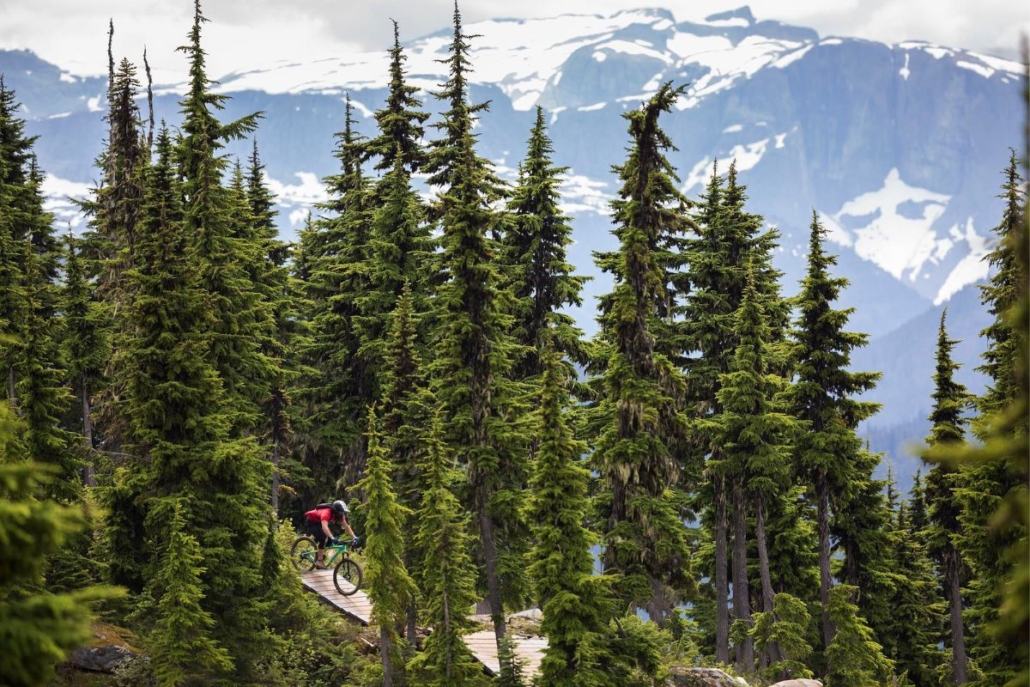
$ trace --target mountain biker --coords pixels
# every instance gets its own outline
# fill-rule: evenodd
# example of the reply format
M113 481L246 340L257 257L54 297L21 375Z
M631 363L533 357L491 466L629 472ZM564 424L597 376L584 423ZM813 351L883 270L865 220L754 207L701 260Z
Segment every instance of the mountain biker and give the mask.
M355 544L359 542L359 538L354 533L346 518L349 508L342 500L336 500L326 506L322 504L305 513L307 529L307 533L313 537L317 543L316 564L316 569L326 569L323 560L324 548L327 542L334 544L339 542L333 535L329 527L331 522L339 523L346 529Z

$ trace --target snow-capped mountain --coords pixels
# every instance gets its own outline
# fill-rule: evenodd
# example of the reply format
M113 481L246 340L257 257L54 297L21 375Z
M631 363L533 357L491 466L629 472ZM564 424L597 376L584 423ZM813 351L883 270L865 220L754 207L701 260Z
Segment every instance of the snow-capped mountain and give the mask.
M988 275L982 256L992 247L991 229L1000 219L999 187L1009 148L1021 144L1020 65L987 55L920 42L889 44L843 37L821 37L811 29L755 19L747 7L694 22L679 22L666 10L629 10L609 16L568 15L536 20L497 19L465 26L472 38L472 98L492 102L479 121L481 153L494 160L502 174L514 177L536 105L548 112L557 163L569 167L563 202L576 219L576 241L571 257L583 273L595 273L590 251L611 246L607 202L617 190L611 166L622 161L627 138L621 113L636 106L665 81L690 84L689 91L663 123L680 150L670 155L688 196L696 198L717 159L721 171L734 159L750 192L749 209L762 215L783 234L777 263L785 272L785 290L794 292L802 271L813 210L828 228L840 256L840 270L853 281L844 302L855 307L854 328L881 337L939 306ZM387 46L378 52L333 55L313 62L248 66L219 77L218 91L233 94L225 118L260 110L266 113L257 137L275 190L280 195L283 232L290 235L311 205L325 197L320 179L335 170L333 133L343 128L343 94L350 93L365 133L373 132L372 112L383 104L387 82ZM37 146L57 211L75 223L74 207L60 198L83 193L95 175L91 165L103 141L103 79L76 77L25 52L0 51L0 70L23 102L31 133L42 134ZM426 92L427 109L436 109L431 94L444 79L450 28L406 43L408 78ZM156 113L174 125L184 81L157 84ZM930 400L921 398L882 414L886 420L924 416ZM912 380L884 379L891 399ZM591 303L578 315L585 329L593 329ZM600 277L589 286L593 294L608 290ZM208 51L230 49L209 44Z

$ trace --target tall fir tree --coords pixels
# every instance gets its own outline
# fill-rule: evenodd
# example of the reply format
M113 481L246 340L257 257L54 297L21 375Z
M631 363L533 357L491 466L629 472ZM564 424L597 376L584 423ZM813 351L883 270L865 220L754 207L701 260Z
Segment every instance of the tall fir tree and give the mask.
M1027 509L1028 495L1028 422L1028 299L1028 221L1025 191L1014 153L1006 170L1002 197L1006 205L997 231L999 242L987 258L996 271L982 288L981 299L995 319L981 334L989 340L980 370L989 376L988 390L976 403L979 414L974 427L981 446L944 443L927 452L932 460L967 461L958 495L962 510L958 518L964 532L958 541L960 552L971 573L966 620L969 632L968 654L982 672L982 677L969 684L997 686L1030 684L1030 673L1027 669L1030 586Z
M951 676L953 685L965 684L968 675L963 612L962 586L966 580L965 566L957 544L962 535L960 490L962 486L963 471L953 465L941 463L932 466L927 473L925 488L920 496L925 499L925 535L929 551L936 562L947 600L949 612L948 644L951 649ZM966 412L972 404L972 398L965 386L955 380L954 375L960 366L952 358L952 352L958 341L949 338L946 328L947 309L941 314L936 353L934 406L929 418L932 425L927 445L931 447L952 444L962 444L965 440ZM913 517L913 527L919 525Z
M783 394L787 381L771 371L772 343L768 318L756 288L754 275L751 271L736 316L735 337L738 342L728 374L721 375L717 395L722 411L713 421L718 423L718 443L722 448L726 475L733 480L733 501L740 514L735 520L734 541L745 553L734 557L734 579L743 581L742 585L734 587L734 609L737 620L751 623L749 603L739 604L740 599L749 599L751 595L747 587L748 565L746 554L748 505L753 504L760 584L761 612L774 614L774 593L769 559L767 530L767 504L774 503L789 486L791 478L790 459L793 436L797 430L796 423L786 410ZM754 658L748 637L742 643L737 668L742 673L754 672ZM772 662L780 660L775 642L767 644Z
M375 170L384 171L394 170L398 157L403 168L409 175L419 171L425 163L426 155L422 142L424 131L423 125L430 115L420 109L422 105L416 96L420 89L407 83L404 64L407 59L399 39L399 26L392 19L394 43L390 50L389 87L385 106L374 114L380 134L365 143L365 155L379 157Z
M596 539L584 524L588 509L589 471L583 463L586 443L575 439L565 417L569 403L569 379L558 353L546 353L543 362L545 366L538 415L538 444L528 512L529 520L535 524L535 545L530 554L530 575L533 579L539 608L544 612L540 630L548 639L548 646L541 664L538 684L542 687L599 687L611 685L611 679L597 653L605 635L612 608L607 579L594 574L591 547Z
M364 270L367 260L372 209L369 200L369 181L362 173L361 158L363 142L354 125L353 112L348 95L345 112L345 130L339 134L335 155L340 163L340 172L326 178L329 199L323 207L331 213L329 217L315 221L302 246L310 275L306 281L308 298L312 303L312 338L307 362L317 373L306 386L305 395L312 408L303 430L319 448L310 454L308 467L316 477L315 493L306 495L319 501L336 492L339 479L346 487L355 484L363 469L365 445L361 424L366 407L372 399L372 371L359 351L361 343L353 321L360 313L357 301L367 290L368 280Z
M95 299L94 281L89 279L86 273L79 241L69 232L66 243L65 278L62 300L66 332L62 344L62 355L67 364L67 379L76 396L79 410L76 416L80 421L85 462L82 481L88 487L96 487L93 398L102 387L104 370L111 353L110 327L101 309L101 303Z
M543 372L544 338L550 341L548 345L578 363L587 362L581 333L571 316L560 311L566 308L582 305L581 292L586 278L573 274L574 267L567 261L567 250L572 241L571 221L559 208L561 177L569 168L554 166L551 157L553 150L541 107L537 107L535 122L531 132L518 183L508 204L511 222L502 240L503 251L499 258L510 272L518 304L515 325L515 337L529 349L516 370L523 379L539 375Z
M438 324L432 344L437 356L431 368L434 392L443 409L448 447L467 462L470 505L479 535L479 549L486 591L498 642L505 633L504 605L522 606L529 593L523 557L529 543L522 512L523 490L527 478L525 416L521 403L523 393L511 370L521 351L511 336L513 299L495 261L500 247L492 236L500 227L500 217L491 204L500 191L491 164L477 155L472 116L486 106L467 104L468 37L463 33L460 13L455 5L453 39L448 63L449 79L437 96L450 106L439 124L445 135L430 145L429 183L439 187L440 203L442 285L437 289L433 316Z
M123 363L129 371L122 411L128 418L131 460L119 469L112 495L110 532L115 536L119 572L140 591L144 586L160 607L162 591L154 577L162 564L145 541L169 541L176 508L182 508L183 537L194 538L206 565L200 579L201 608L216 621L208 633L179 638L184 642L201 641L205 636L229 653L234 675L246 679L266 637L257 542L261 541L266 512L262 462L254 439L232 438L236 406L228 397L208 353L211 312L204 288L204 280L180 200L180 190L172 163L172 141L163 127L156 140L158 160L149 173L142 222L137 242L138 265L128 272L134 297L129 316L134 334L125 347ZM219 672L229 664L214 662Z
M425 620L433 630L423 645L423 651L408 664L409 683L415 687L481 687L487 683L481 668L476 662L463 638L472 626L466 612L476 601L474 564L469 553L471 543L461 505L453 493L458 477L447 448L442 439L441 419L437 416L427 440L427 456L420 470L424 486L422 503L417 515L419 526L417 544L425 553L422 569L421 582L426 603Z
M404 621L414 590L414 583L404 565L404 542L402 526L410 511L400 504L391 483L393 467L380 440L374 407L368 411L368 462L365 476L358 486L365 497L362 507L365 515L365 528L368 544L365 548L367 594L373 605L371 620L379 629L381 658L383 673L382 687L392 687L403 684L404 667L397 629Z
M16 458L14 448L17 426L10 408L0 403L0 533L0 579L0 644L5 648L0 657L0 683L14 687L32 687L49 682L57 663L66 659L71 650L90 640L92 615L89 603L117 597L117 590L96 588L58 595L43 591L43 574L47 557L41 553L59 550L70 536L82 528L84 521L82 506L69 506L37 498L46 482L54 478L52 469Z
M259 114L252 114L228 123L220 122L215 114L224 108L228 95L213 93L214 82L207 77L206 54L201 45L201 28L207 20L202 14L199 0L195 0L193 24L186 44L179 48L189 59L189 86L179 106L183 121L174 150L183 198L183 221L198 255L202 257L198 265L213 317L207 322L209 343L207 354L220 378L226 395L234 436L242 436L257 424L260 403L276 371L261 345L271 326L267 304L245 266L255 255L253 236L241 234L236 224L241 220L234 211L239 195L221 184L229 161L219 153L227 142L244 138L256 128Z
M808 483L813 485L817 512L820 581L819 596L822 607L822 638L824 648L829 647L834 637L830 592L832 586L830 525L831 519L831 499L849 488L858 475L858 460L863 444L854 432L858 423L872 415L877 409L877 404L855 400L854 396L873 387L879 373L853 372L849 370L851 350L866 343L867 335L844 331L851 309L834 310L833 305L848 282L845 278L830 276L830 270L836 263L836 257L825 253L823 246L825 231L813 211L807 269L797 301L798 315L794 329L791 355L796 371L790 394L794 415L806 423L806 431L800 436L796 445L798 465Z
M676 175L664 152L675 148L657 122L661 113L669 111L683 90L666 83L641 108L622 115L628 120L631 145L628 160L616 168L624 184L612 206L620 248L616 256L601 256L603 265L615 274L614 290L602 300L601 327L605 351L598 363L604 371L598 382L599 401L591 419L598 437L592 461L607 490L598 504L604 533L604 569L615 577L614 590L623 604L647 604L661 583L683 592L692 586L686 530L673 491L680 476L676 450L686 434L685 419L679 407L686 383L672 362L657 350L654 331L657 303L664 302L665 273L654 248L660 232L673 232L685 226L682 196L676 188Z

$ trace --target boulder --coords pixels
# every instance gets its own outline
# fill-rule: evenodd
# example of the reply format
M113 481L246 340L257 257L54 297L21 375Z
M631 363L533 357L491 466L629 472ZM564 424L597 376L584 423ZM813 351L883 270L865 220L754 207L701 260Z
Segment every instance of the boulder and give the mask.
M734 678L721 670L712 668L689 668L673 667L667 683L668 687L747 687L747 682L740 678Z
M124 646L110 645L105 646L83 647L73 652L69 659L69 663L77 669L96 672L112 673L121 665L138 655Z
M789 679L791 680L782 681L770 686L772 687L823 687L820 681L812 679Z

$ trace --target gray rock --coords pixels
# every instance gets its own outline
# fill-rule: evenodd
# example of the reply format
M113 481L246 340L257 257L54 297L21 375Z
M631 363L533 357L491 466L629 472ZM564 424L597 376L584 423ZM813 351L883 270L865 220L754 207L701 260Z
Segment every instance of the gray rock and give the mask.
M721 670L712 668L684 668L674 667L667 683L667 687L747 687L747 682L740 678L734 678Z
M822 683L820 681L812 679L792 679L790 680L782 681L770 686L772 687L822 687Z
M136 657L138 655L123 646L108 645L97 647L84 647L73 652L69 660L72 666L81 670L108 673L112 673L122 664Z

